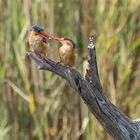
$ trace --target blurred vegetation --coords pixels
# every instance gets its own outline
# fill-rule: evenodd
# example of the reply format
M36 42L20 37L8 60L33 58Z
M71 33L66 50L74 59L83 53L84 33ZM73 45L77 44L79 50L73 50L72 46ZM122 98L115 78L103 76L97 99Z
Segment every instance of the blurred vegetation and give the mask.
M81 101L78 95L69 86L66 82L56 75L49 72L38 71L36 65L28 58L26 54L29 49L28 38L28 27L33 24L40 25L44 27L48 32L55 36L64 37L70 37L74 39L78 46L77 53L78 53L76 69L84 73L84 70L87 58L87 53L88 37L92 34L96 35L97 60L101 81L105 92L112 102L112 103L116 105L127 115L133 119L140 117L140 30L140 1L136 0L33 0L0 0L0 99L0 139L3 140L84 140L109 140L111 139L93 116L88 110L83 101ZM49 57L55 60L57 56L57 48L60 44L50 43Z

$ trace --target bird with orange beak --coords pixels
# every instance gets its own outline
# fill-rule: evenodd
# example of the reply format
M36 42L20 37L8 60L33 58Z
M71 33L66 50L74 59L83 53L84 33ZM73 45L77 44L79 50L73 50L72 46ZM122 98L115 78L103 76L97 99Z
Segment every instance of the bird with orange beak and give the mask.
M41 26L35 25L34 25L30 27L30 33L29 37L28 41L29 39L29 44L31 48L31 51L35 53L41 57L41 58L46 59L47 57L48 48L48 44L46 38L52 39L58 41L60 41L60 38L56 38L55 36L55 38L46 32L44 30Z
M29 39L29 44L31 48L31 51L35 53L42 58L45 59L47 58L48 46L46 38L41 34L45 31L44 30L43 28L39 26L33 25L32 27L31 25Z
M68 38L60 38L60 40L58 40L58 37L57 40L58 41L63 45L59 48L59 53L60 61L57 63L62 63L66 66L73 67L75 65L75 61L76 57L75 52L76 44L75 43L72 39ZM56 38L52 39L55 40L55 39Z
M75 63L76 56L75 53L76 44L75 43L72 39L68 38L57 38L52 36L46 32L42 33L43 36L50 39L60 42L62 45L59 49L59 60L61 60L55 63L63 63L65 66L74 67Z

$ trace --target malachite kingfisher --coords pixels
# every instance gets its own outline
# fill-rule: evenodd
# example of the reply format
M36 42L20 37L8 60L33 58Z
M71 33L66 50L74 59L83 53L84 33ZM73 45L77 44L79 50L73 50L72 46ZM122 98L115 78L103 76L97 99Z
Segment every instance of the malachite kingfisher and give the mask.
M48 46L46 38L53 39L58 41L60 40L59 38L55 38L46 32L44 30L41 26L35 25L34 25L30 27L29 43L29 44L31 48L31 51L35 53L44 59L45 59L47 58Z
M59 60L61 60L55 63L63 63L65 66L74 67L76 58L75 52L76 44L72 39L68 38L57 38L52 36L46 32L42 34L44 37L49 38L53 40L55 40L61 43L62 45L59 49Z
M47 58L48 44L46 39L47 38L40 34L45 31L44 30L43 28L39 26L34 25L30 27L29 43L29 44L31 48L31 51L35 53L43 59L46 59Z
M59 41L57 37L57 42L58 40L61 44L62 42L62 45L59 49L59 53L60 61L57 63L63 63L65 66L74 67L75 63L76 56L75 53L76 44L75 43L72 39L68 38L60 38L60 39ZM52 39L55 40L55 38Z
M75 63L76 56L75 53L76 44L75 43L72 39L68 38L58 38L50 36L47 32L47 36L48 35L50 39L58 41L63 45L59 48L59 60L61 60L55 63L62 63L66 66L70 67L74 67Z

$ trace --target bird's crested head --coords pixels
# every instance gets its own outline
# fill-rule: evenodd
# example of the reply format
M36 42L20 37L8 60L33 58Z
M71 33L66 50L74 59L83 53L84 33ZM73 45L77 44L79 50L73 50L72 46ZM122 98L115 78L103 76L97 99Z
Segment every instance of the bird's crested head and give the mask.
M40 26L36 25L34 25L30 27L30 31L34 33L35 34L40 33L45 30Z
M66 43L70 43L75 49L76 47L76 43L70 38L65 38L61 39L64 41L61 42L65 41Z

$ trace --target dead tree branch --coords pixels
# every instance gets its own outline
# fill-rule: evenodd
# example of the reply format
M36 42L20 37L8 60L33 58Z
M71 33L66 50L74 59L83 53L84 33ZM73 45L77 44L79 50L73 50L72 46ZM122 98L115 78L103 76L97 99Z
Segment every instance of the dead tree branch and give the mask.
M44 70L48 70L58 75L67 81L74 90L79 93L79 94L86 104L91 112L96 118L107 132L116 140L140 140L140 122L138 121L133 121L130 119L115 106L111 103L109 99L105 95L100 82L97 66L96 57L96 53L94 41L94 37L92 35L89 39L88 52L88 58L89 68L87 69L87 73L85 77L82 76L79 72L74 69L69 68L59 64L56 65L54 61L47 59L46 61L42 61L36 54L30 52L28 53L31 58L36 62L40 69Z

